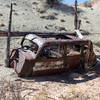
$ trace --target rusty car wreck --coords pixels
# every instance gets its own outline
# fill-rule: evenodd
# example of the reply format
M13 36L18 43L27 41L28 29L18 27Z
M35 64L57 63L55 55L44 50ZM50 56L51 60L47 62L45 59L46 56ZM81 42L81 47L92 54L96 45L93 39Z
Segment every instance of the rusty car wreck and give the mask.
M84 70L88 69L90 67L94 66L96 63L96 56L93 50L93 45L91 41L89 40L84 40L79 28L80 28L80 24L78 19L77 6L77 0L75 0L75 18L74 22L75 28L75 33L71 34L66 32L66 34L58 33L60 34L52 32L54 34L42 32L44 33L34 32L33 33L29 32L30 33L24 32L11 32L12 13L13 9L13 3L11 3L11 8L10 12L9 21L8 32L2 31L0 31L0 36L7 36L7 48L6 63L6 67L10 67L14 68L19 77L24 77L38 75L46 75L64 72L70 69L78 67ZM21 47L12 50L11 55L10 52L10 44L11 36L24 36L21 42Z
M96 56L93 50L93 46L91 41L81 39L73 35L60 35L62 34L54 35L41 35L29 34L23 37L21 44L21 47L17 49L13 49L10 56L10 67L13 67L18 75L19 76L24 77L38 75L46 75L58 73L64 72L68 70L73 68L78 67L82 68L84 70L90 66L93 66L96 62Z

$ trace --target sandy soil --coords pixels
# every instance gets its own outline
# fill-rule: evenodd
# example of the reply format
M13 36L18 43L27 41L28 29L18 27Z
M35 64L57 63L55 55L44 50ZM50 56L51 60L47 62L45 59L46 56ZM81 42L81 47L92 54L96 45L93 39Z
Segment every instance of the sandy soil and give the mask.
M100 21L100 8L92 8L94 9L81 7L79 8L80 14L79 12L79 17L82 21L81 30L85 31L90 33L90 35L84 37L84 39L88 39L93 41L94 46L94 50L97 56L98 60L98 62L95 67L88 72L86 73L80 73L78 69L73 70L59 75L46 76L42 77L38 77L26 78L24 79L17 76L13 69L5 68L6 50L6 37L0 37L0 87L2 87L0 90L0 95L2 94L2 90L5 94L8 90L5 92L3 87L7 87L7 83L9 88L10 85L9 82L13 83L16 88L15 84L17 84L20 89L19 92L25 100L100 100L100 49L100 27L99 29ZM73 7L71 6L63 5L59 6L55 6L51 9L49 9L45 4L45 8L41 2L40 4L40 0L21 0L23 1L17 0L12 1L18 3L14 6L13 17L12 31L36 31L49 32L51 31L55 32L59 32L74 31L74 27L73 22L74 22L74 18L73 13L74 15ZM4 14L0 16L0 23L4 23L4 26L0 26L0 30L7 30L8 28L8 19L10 4L11 0L0 0L0 14ZM12 38L11 41L11 51L14 47L15 48L20 46L20 42L22 37L18 37L16 38ZM54 16L52 17L47 18L49 17L48 16ZM62 30L61 27L65 27ZM14 100L12 98L8 100Z

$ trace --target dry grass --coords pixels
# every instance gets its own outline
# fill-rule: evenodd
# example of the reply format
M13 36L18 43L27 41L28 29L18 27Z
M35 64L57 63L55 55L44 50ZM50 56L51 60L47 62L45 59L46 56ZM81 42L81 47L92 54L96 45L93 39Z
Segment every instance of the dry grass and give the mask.
M21 87L21 83L18 83L8 82L4 80L2 81L0 81L0 100L25 100L21 95L21 89L20 91Z
M40 91L37 95L37 100L56 100L54 99L50 97L49 98L49 93L47 91L43 90L44 91Z
M82 89L78 88L77 89L75 88L71 88L71 92L69 92L64 96L62 96L62 100L96 100L93 95L91 95L85 92L84 94L84 91Z
M39 91L34 99L31 100L96 100L93 95L87 94L89 93L83 92L83 90L79 88L77 88L77 89L73 87L72 89L71 87L71 91L66 93L66 95L62 95L59 97L54 96L56 95L51 96L49 92L45 90L43 90Z
M34 91L36 90L32 88L34 87L29 88L27 85L28 84L29 86L29 83L25 84L24 82L24 87L22 83L23 82L8 82L4 80L2 81L0 81L0 100L27 100L25 99L30 100L97 100L94 95L92 95L89 93L78 87L72 86L70 84L69 88L70 86L70 91L66 91L66 93L62 93L64 94L61 93L59 96L52 94L54 93L51 93L55 91L50 92L46 89L41 89L43 90ZM23 97L23 95L24 91L25 93Z

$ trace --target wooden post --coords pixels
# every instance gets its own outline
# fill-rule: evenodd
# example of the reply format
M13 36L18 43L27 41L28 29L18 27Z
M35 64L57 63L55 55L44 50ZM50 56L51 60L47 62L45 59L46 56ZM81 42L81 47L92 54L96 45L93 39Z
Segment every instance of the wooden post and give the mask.
M9 63L10 51L10 44L11 32L11 28L12 18L12 14L13 4L11 2L11 7L10 12L9 21L8 32L7 43L6 56L6 67L9 67Z
M77 0L75 0L75 17L74 22L75 28L77 31L78 27L78 21L77 8Z

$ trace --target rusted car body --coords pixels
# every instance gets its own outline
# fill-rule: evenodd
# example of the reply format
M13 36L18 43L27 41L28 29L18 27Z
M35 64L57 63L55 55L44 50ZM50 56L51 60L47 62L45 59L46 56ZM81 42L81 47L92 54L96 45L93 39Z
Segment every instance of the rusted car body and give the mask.
M19 76L25 77L27 76L42 75L46 75L58 73L64 72L70 69L77 67L84 69L88 68L89 66L93 66L96 62L96 56L93 50L93 46L91 41L87 40L79 39L78 37L71 35L60 35L62 34L54 35L38 35L38 36L34 34L28 34L23 38L21 43L21 47L16 49L12 50L10 57L10 67L13 67L18 75Z

